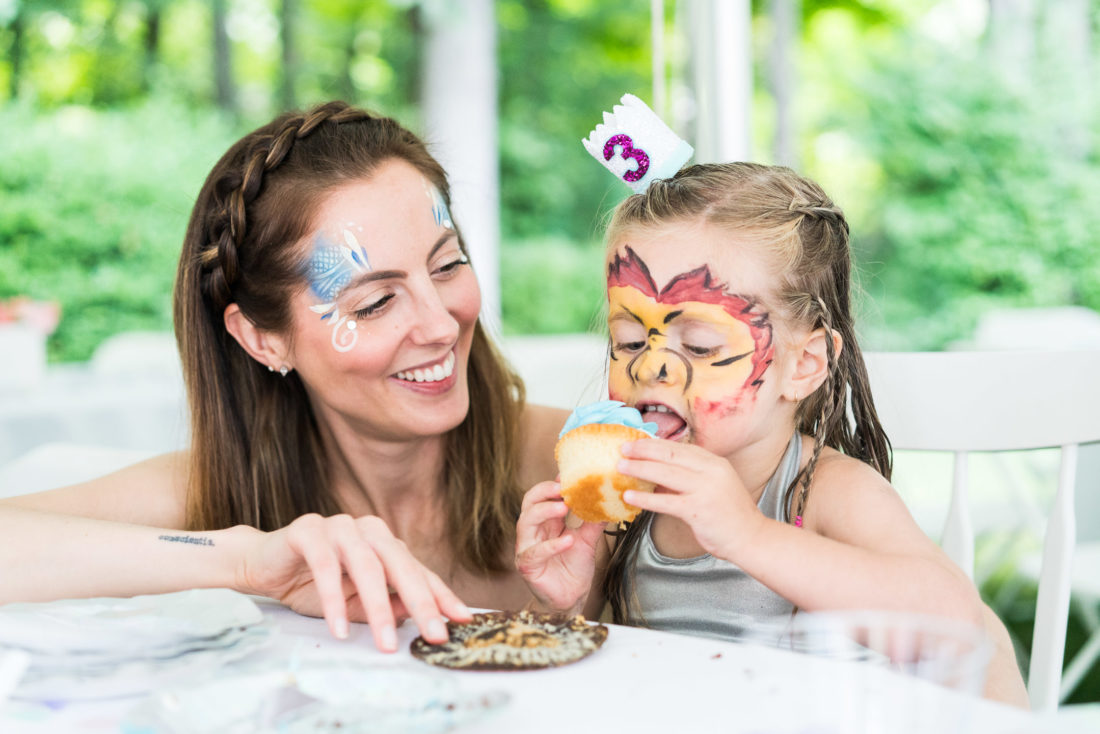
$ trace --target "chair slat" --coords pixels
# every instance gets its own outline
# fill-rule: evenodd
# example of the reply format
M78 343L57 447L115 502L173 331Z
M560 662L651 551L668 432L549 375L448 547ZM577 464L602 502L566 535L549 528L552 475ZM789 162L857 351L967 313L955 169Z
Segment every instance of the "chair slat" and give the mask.
M941 545L945 553L972 579L974 571L974 532L969 509L969 452L961 451L954 454L954 478L950 504L941 541Z
M1033 639L1028 689L1032 707L1037 710L1053 710L1058 706L1071 588L1072 555L1076 539L1076 529L1074 513L1074 486L1077 462L1077 445L1063 446L1059 477L1059 484L1046 530Z

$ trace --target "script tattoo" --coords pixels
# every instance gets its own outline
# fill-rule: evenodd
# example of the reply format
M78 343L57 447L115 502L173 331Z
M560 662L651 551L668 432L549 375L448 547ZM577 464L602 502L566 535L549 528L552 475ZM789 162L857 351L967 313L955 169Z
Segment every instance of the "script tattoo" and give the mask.
M180 535L160 535L157 539L164 541L182 543L205 546L214 546L213 542L210 538Z

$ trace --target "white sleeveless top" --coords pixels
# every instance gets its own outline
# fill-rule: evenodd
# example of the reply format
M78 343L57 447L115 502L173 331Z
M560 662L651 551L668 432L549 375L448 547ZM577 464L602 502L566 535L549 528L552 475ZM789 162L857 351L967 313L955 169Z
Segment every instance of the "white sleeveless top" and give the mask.
M794 609L793 604L751 577L734 564L707 554L685 559L665 557L656 549L651 534L653 514L647 513L640 521L646 524L636 552L626 565L627 623L662 630L725 639L743 639L770 628L787 624ZM758 506L764 516L788 523L788 509L782 500L786 490L797 474L801 459L801 436L797 431L758 502Z

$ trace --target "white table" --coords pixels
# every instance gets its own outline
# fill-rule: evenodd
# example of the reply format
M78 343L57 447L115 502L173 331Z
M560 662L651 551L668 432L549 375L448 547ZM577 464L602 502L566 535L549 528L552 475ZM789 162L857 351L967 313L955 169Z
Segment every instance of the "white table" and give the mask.
M861 712L865 703L854 696L849 664L763 647L723 642L613 625L604 646L588 658L568 666L549 670L504 673L446 671L464 690L477 693L502 690L511 695L509 704L460 730L466 732L561 732L565 731L708 732L815 734L853 731L851 714ZM967 703L969 718L964 731L1012 734L1087 731L1064 726L1017 709L967 697L885 671L876 671L875 688L891 702L890 734L906 731L903 724ZM331 639L322 620L302 617L264 599L260 607L279 630L272 643L244 663L281 663L296 649L307 648L311 654L352 655L366 665L395 659L375 651L368 627L354 624L348 641ZM0 732L7 734L97 734L118 731L119 722L137 699L71 704L56 710L35 704L10 702L0 710ZM401 646L396 658L420 666L407 651L416 631L408 623L399 630Z

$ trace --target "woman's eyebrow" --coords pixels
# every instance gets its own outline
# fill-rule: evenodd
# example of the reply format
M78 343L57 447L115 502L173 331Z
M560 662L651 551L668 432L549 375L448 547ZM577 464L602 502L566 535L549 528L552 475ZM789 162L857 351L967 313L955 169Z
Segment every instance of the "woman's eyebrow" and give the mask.
M439 238L428 253L427 260L431 260L439 249L440 249L456 234L452 231L445 231Z
M401 270L381 270L379 271L372 271L362 274L347 285L344 290L361 286L374 281L392 279L407 278L408 272ZM427 259L430 260L440 248L444 246L450 238L454 236L454 232L446 232L435 242L428 255Z

